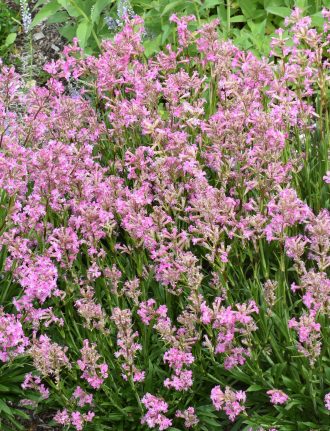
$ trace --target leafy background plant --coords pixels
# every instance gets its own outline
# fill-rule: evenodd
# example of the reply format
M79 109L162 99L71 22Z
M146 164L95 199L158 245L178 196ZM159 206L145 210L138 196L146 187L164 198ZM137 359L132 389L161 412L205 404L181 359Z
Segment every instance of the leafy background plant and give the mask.
M132 11L144 18L147 32L145 39L145 44L147 55L151 55L169 42L173 40L175 26L169 22L170 15L174 13L181 15L195 14L199 24L204 23L216 18L221 19L220 37L232 38L240 48L249 49L261 55L267 55L269 51L269 40L275 29L282 25L284 17L288 16L292 7L296 6L301 8L312 17L315 25L319 25L322 21L320 10L327 2L323 0L236 0L177 0L173 1L163 0L133 0L129 1L117 0L39 0L35 8L41 7L34 19L33 27L45 19L49 23L59 23L61 34L70 42L74 37L78 37L80 45L88 54L98 52L102 39L113 37L114 31L119 31L121 15L126 11ZM112 18L112 28L108 28L108 17Z
M19 28L19 16L18 12L7 6L7 4L0 0L0 58L6 59L13 48L17 36L17 32Z

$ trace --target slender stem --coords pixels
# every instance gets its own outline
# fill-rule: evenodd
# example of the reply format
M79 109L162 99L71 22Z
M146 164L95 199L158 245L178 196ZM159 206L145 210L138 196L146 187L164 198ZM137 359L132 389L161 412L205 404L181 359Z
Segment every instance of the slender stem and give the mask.
M143 413L144 411L139 395L137 391L132 377L130 375L129 380L130 384L136 398L140 411Z
M227 0L227 37L229 37L231 22L231 0Z
M33 76L33 51L32 34L30 30L29 34L29 38L30 54L30 60L29 77L30 81L32 80Z

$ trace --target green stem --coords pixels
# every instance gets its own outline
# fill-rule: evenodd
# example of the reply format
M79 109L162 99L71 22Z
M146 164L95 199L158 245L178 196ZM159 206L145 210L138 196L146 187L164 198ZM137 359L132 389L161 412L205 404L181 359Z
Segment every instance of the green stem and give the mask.
M30 81L32 81L33 75L33 52L32 35L30 31L29 35L29 39L30 55L30 60L29 77Z
M143 406L142 406L140 398L135 386L134 382L131 376L130 375L129 380L130 384L136 398L137 402L139 406L140 411L143 413L144 411Z
M229 37L230 28L231 24L231 0L227 0L227 12L226 10L227 14L227 37Z
M92 28L91 32L96 43L99 49L101 50L101 45L99 40L97 36L93 27L93 24L90 19L84 11L79 7L75 1L76 0L69 0L70 2L85 19L91 23Z

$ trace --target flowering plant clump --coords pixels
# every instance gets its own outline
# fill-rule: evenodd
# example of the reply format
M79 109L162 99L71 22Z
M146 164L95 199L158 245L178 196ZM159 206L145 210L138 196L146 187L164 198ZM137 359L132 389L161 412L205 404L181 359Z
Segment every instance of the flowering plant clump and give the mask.
M229 418L232 421L245 410L244 403L246 400L246 395L243 391L239 391L235 392L228 387L227 386L224 393L219 386L217 386L212 389L211 394L211 399L214 406L216 410L223 410Z
M330 371L329 338L330 283L330 223L328 186L330 11L323 9L324 33L318 33L309 18L296 8L272 42L272 59L259 59L218 38L219 20L200 26L194 17L171 16L178 29L177 41L149 59L143 54L143 21L138 17L128 17L113 41L105 40L99 57L85 56L75 39L59 59L44 66L49 78L45 86L26 87L23 79L13 68L3 67L0 76L0 109L1 267L4 275L3 306L0 312L0 360L7 368L21 362L26 375L22 387L25 406L31 397L36 409L53 413L53 421L69 430L95 429L160 430L194 429L204 431L221 429L270 430L329 430Z
M26 347L29 343L28 339L25 335L21 324L19 320L15 315L4 313L0 307L0 360L3 362L7 362L12 358L24 352Z

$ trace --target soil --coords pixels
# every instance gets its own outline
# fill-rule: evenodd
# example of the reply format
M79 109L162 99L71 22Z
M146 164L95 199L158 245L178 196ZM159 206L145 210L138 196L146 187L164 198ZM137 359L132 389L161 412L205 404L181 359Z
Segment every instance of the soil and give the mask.
M24 63L31 64L31 41L32 43L33 67L36 77L43 68L44 64L59 57L67 41L59 34L59 28L57 24L48 24L42 23L31 31L31 33L27 35L22 31L19 33L15 42L15 50L11 53L10 58L11 63L17 66L20 71L24 73ZM17 3L13 0L5 0L5 3L11 8L18 11L19 9L19 3ZM29 3L32 13L32 18L34 17L38 10L32 10L37 1L38 0L30 0Z

